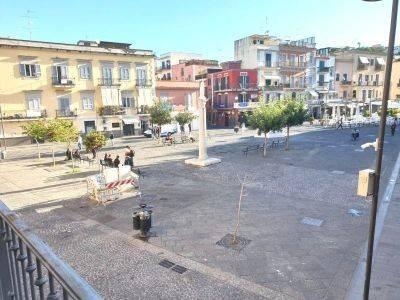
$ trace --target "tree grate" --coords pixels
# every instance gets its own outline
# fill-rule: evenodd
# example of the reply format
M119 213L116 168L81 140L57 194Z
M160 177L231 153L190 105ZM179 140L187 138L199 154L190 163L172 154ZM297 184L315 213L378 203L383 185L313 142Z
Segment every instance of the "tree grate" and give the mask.
M244 249L244 248L252 241L243 237L237 236L236 239L236 243L232 243L233 239L233 235L231 234L226 234L222 239L215 243L219 246L221 246L225 248L237 251L240 251Z

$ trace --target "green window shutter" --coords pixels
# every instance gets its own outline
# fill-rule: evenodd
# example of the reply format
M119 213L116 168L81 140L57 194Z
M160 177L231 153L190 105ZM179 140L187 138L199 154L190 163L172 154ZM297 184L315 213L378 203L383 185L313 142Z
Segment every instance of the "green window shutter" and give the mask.
M21 63L22 64L19 64L20 75L22 76L26 76L25 69L25 65Z
M39 64L35 64L36 77L40 77L41 75L41 69Z

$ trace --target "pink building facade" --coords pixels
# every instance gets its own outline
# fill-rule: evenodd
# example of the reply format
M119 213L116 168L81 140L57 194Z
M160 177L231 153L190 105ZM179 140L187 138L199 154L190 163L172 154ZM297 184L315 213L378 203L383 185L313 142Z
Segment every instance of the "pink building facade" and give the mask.
M218 61L212 60L190 60L186 61L182 61L178 64L171 66L171 81L195 81L195 76L205 71L210 68L218 67Z

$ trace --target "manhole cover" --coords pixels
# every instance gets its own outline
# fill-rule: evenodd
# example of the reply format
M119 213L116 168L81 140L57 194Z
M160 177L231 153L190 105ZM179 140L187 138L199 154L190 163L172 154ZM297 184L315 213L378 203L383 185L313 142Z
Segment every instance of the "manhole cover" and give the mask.
M306 217L302 219L301 223L308 225L315 226L316 226L320 227L324 221L320 219L310 218L311 217Z
M330 173L340 175L342 175L346 173L343 171L335 170Z
M252 241L243 237L237 236L236 239L236 243L232 244L233 239L233 235L231 234L226 234L222 239L215 243L218 245L224 247L228 249L231 249L236 251L240 251L244 249L244 248Z

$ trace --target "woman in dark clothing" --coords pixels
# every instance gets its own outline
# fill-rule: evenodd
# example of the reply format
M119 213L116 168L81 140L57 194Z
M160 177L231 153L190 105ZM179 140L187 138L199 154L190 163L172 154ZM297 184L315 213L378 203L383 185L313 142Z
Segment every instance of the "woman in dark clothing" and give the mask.
M120 163L119 155L117 155L116 158L115 158L113 163L115 168L118 168Z

